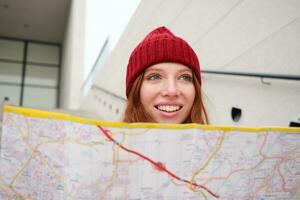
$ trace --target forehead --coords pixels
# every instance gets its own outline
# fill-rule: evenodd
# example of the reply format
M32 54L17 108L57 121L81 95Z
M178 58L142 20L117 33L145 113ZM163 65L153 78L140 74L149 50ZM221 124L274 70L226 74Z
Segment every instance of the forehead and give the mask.
M159 64L155 64L149 67L145 70L145 72L154 71L161 71L170 72L168 71L177 72L192 72L192 70L188 67L182 64L178 63L157 63Z

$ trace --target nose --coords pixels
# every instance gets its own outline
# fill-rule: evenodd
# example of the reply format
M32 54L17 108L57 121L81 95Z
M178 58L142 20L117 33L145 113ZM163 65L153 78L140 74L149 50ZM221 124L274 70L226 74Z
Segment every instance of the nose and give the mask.
M167 82L166 80L164 87L162 91L162 95L164 96L175 97L179 95L180 93L180 91L177 84L175 80L168 80Z

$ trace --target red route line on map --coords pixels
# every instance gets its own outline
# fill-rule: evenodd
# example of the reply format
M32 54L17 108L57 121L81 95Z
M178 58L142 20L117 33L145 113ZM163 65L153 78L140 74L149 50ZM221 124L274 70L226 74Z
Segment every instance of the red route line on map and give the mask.
M184 179L182 179L168 170L161 162L156 162L145 156L135 151L129 149L123 146L109 135L107 131L100 126L97 126L108 139L116 144L122 149L128 152L136 155L140 157L154 165L157 170L166 172L168 174L172 177L178 180L194 186L199 188L203 188L205 190L210 194L216 198L219 198L219 196L215 194L207 188L204 186L188 180Z

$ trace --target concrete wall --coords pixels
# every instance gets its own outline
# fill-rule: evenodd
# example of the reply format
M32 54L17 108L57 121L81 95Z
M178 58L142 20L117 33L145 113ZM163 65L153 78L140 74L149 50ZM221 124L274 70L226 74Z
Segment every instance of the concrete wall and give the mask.
M85 37L84 33L85 29L85 1L79 0L73 0L71 4L69 18L64 40L63 44L62 67L61 79L60 100L60 107L64 109L72 109L79 109L82 96L81 92L81 88L84 82L83 74L84 70L84 45Z
M187 40L195 50L199 57L202 70L228 71L291 75L300 76L300 36L300 1L296 0L283 1L279 0L229 0L219 1L197 0L193 1L171 0L156 0L152 1L142 0L116 47L104 64L102 71L94 85L112 93L111 100L107 95L106 105L110 104L114 107L122 107L125 103L113 103L117 95L120 99L125 98L125 77L126 67L130 53L137 44L149 31L158 26L164 25L170 28L173 32ZM300 86L299 81L237 77L229 76L211 75L203 73L203 90L207 97L205 101L208 108L212 124L227 125L256 126L288 126L291 120L300 122ZM85 102L94 102L94 109L107 120L120 120L119 114L112 117L114 110L102 109L102 104L96 101L102 93L92 88ZM239 107L242 111L242 116L240 122L234 122L231 118L231 107Z

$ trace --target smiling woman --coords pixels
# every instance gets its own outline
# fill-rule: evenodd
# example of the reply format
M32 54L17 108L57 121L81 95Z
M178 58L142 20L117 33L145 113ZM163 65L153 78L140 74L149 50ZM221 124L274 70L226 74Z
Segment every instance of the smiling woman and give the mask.
M145 122L168 123L193 123L208 124L208 116L202 100L200 68L199 62L196 54L186 41L176 36L169 30L165 27L159 27L148 34L143 41L139 43L130 56L127 68L126 81L126 94L128 99L123 122Z
M140 99L143 107L148 114L152 117L155 122L172 123L181 123L186 120L191 109L195 98L195 88L192 81L192 70L185 66L181 64L175 63L160 63L150 67L146 69L143 80L140 90Z

